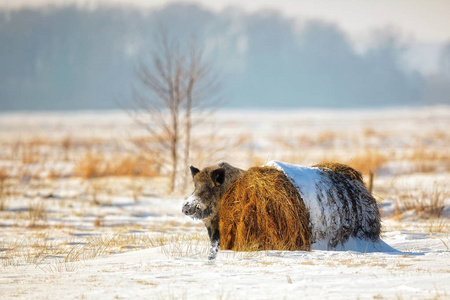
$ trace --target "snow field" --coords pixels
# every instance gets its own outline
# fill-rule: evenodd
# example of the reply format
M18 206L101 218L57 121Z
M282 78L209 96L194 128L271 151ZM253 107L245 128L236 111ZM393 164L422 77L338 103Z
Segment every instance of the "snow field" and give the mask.
M386 243L373 248L351 239L341 251L327 251L319 244L310 252L242 252L220 251L215 262L207 262L208 240L204 226L181 214L181 203L190 192L168 195L166 191L167 182L164 174L148 177L111 175L92 178L76 175L73 171L88 151L99 154L106 163L128 154L132 151L128 138L142 135L121 112L95 113L24 113L0 114L0 299L100 299L123 298L182 299L448 299L450 276L450 162L450 107L431 108L361 111L223 112L196 128L192 165L200 167L224 161L245 169L275 159L309 166L325 159L376 167L374 195L379 203L382 216L382 239ZM63 142L69 138L70 142L66 149Z

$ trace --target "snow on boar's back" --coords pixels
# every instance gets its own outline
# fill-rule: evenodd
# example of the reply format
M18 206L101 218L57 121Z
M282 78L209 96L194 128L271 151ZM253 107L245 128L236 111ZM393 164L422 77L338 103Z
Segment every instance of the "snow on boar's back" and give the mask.
M376 201L370 194L362 181L362 177L359 172L345 165L339 164L320 164L315 167L304 167L276 161L272 161L268 165L283 171L297 189L309 212L313 243L327 243L327 248L331 249L343 244L351 237L375 242L379 241L381 228L379 211Z

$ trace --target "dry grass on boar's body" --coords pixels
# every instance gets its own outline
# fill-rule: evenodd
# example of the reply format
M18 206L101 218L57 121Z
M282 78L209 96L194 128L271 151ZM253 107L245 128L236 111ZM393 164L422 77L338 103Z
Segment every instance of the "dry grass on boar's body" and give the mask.
M271 250L311 250L311 231L308 211L298 191L284 173L272 167L253 167L231 185L221 200L219 211L219 225L221 249L240 251Z

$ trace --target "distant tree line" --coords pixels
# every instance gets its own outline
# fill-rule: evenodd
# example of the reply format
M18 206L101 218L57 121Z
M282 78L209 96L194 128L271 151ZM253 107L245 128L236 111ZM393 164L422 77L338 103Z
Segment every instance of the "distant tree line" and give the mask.
M440 68L435 74L427 75L407 69L402 62L403 51L409 47L391 32L382 32L372 46L362 53L356 51L343 31L335 25L319 21L304 21L299 29L298 23L275 12L262 12L247 14L234 10L214 13L193 5L174 4L157 10L126 9L107 7L94 10L82 9L72 6L34 10L0 11L0 110L71 109L92 109L115 108L118 99L123 99L131 95L136 69L142 59L149 56L155 45L154 31L163 23L178 41L190 37L195 33L199 41L206 46L204 55L220 69L221 81L226 88L222 95L230 106L245 107L305 107L354 107L450 103L450 42L442 53Z

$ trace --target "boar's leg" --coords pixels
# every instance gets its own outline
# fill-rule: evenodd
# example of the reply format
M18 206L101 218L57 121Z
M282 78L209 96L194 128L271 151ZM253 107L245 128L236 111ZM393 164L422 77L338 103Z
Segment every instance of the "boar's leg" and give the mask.
M211 223L209 227L207 227L210 240L211 244L210 249L208 256L208 260L213 260L215 259L220 247L220 235L218 225L218 221L216 217Z

